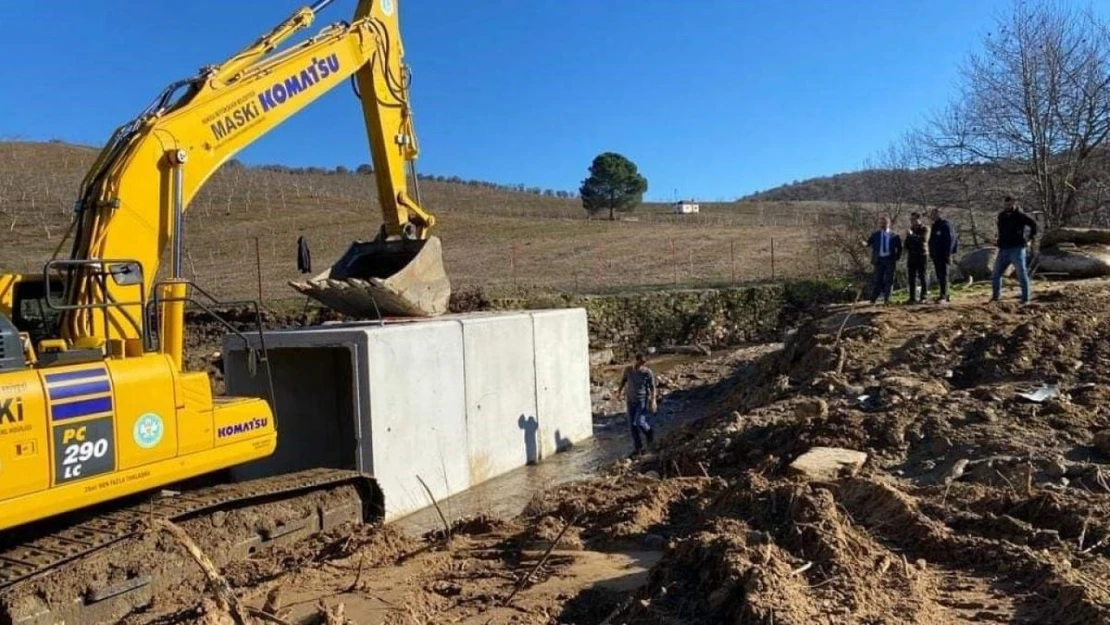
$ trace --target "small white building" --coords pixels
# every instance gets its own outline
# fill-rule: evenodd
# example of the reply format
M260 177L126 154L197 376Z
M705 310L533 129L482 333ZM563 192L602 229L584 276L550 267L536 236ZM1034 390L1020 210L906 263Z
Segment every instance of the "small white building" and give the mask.
M673 204L673 214L692 214L699 213L699 204L691 200L686 201L678 201Z

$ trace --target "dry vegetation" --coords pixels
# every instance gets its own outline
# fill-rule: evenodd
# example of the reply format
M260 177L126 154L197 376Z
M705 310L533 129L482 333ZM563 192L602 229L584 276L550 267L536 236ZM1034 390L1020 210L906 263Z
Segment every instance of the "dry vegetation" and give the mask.
M774 240L774 277L806 275L832 270L810 245L816 216L834 211L835 205L817 202L797 203L703 204L701 215L670 216L664 204L645 204L622 221L589 220L577 200L456 183L422 180L423 203L440 218L437 234L444 240L445 262L456 287L481 286L496 290L514 286L583 291L678 283L685 286L771 279L771 245ZM222 297L247 297L257 295L256 238L266 300L298 297L285 283L296 276L296 237L308 238L317 272L336 259L354 238L372 238L380 221L372 176L349 173L296 173L229 165L214 175L190 207L187 220L188 270L198 282ZM91 149L58 143L0 142L0 224L6 245L0 246L0 271L37 271L58 245L68 225L80 180L96 153Z

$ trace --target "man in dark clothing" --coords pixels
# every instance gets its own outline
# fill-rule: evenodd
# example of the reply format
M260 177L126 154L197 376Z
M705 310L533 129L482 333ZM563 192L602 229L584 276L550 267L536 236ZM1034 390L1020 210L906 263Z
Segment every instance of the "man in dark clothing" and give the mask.
M642 352L635 355L635 365L625 368L618 390L625 393L628 420L634 446L634 454L641 454L645 446L640 439L642 433L650 447L654 441L654 433L647 419L649 413L654 413L657 409L657 387L654 373L646 364L646 357Z
M1005 208L998 214L997 223L998 238L997 242L998 252L992 274L992 296L990 301L994 302L1000 300L1002 275L1011 264L1015 265L1021 289L1021 303L1028 303L1030 296L1030 286L1027 266L1026 265L1028 244L1036 237L1038 227L1036 221L1021 211L1015 198L1008 196L1004 199ZM1030 228L1028 237L1025 232L1026 227Z
M870 301L873 305L881 295L885 303L889 303L893 284L896 265L901 256L902 250L902 242L900 236L891 230L891 218L885 215L880 219L880 229L872 233L864 245L871 248L871 260L875 270L873 278Z
M926 274L928 228L921 223L920 214L915 212L911 214L911 226L907 234L904 247L907 254L907 263L909 298L909 304L924 302L928 289ZM916 298L916 286L920 282L921 290L920 298Z
M939 209L933 208L930 212L932 223L929 238L928 247L929 255L932 259L939 288L939 294L935 301L950 301L948 290L948 269L952 258L958 250L957 234L948 221L941 217Z

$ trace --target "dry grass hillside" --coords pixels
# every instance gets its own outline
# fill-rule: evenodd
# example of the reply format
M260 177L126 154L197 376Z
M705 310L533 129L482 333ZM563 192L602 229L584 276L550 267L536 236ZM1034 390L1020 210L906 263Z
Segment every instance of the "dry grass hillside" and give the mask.
M589 220L577 200L455 183L422 180L423 204L440 218L437 233L444 241L445 263L456 288L478 285L494 291L513 287L589 291L675 283L687 286L757 280L830 271L812 244L818 216L836 207L822 202L784 203L703 204L700 215L670 216L665 205L645 204L621 221ZM316 272L337 258L354 238L372 238L380 223L373 176L350 173L296 173L229 165L215 174L190 206L187 221L188 270L198 282L223 297L243 297L257 294L256 252L261 263L265 299L298 298L285 282L296 277L296 239L303 234L308 239ZM0 271L38 271L59 243L67 228L80 181L96 153L92 149L59 143L2 142L0 148Z

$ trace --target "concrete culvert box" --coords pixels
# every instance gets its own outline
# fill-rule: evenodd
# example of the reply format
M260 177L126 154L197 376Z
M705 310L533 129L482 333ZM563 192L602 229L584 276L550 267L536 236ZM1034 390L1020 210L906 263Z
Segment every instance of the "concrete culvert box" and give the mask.
M234 479L249 479L321 466L359 470L374 477L383 493L386 522L431 505L418 476L439 501L527 463L536 461L592 436L586 312L580 309L451 315L430 319L341 324L265 332L265 339L273 377L279 443L274 455L232 470ZM247 353L239 337L229 336L224 341L226 387L229 394L269 397L264 366L252 377L247 367ZM258 335L247 335L257 348Z

